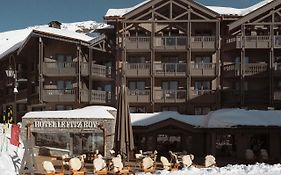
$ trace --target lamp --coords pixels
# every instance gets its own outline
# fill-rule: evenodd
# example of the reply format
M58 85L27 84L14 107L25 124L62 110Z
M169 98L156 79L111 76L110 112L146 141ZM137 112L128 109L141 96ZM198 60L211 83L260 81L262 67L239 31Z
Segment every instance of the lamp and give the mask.
M9 68L6 70L5 70L7 77L11 78L14 77L15 73L15 72L10 65Z

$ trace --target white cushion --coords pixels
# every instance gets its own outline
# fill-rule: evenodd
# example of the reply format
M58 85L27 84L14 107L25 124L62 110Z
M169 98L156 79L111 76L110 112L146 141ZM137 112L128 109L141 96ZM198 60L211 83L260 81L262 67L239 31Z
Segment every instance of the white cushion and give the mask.
M69 165L71 169L76 171L80 170L82 165L80 159L76 157L71 159L70 158Z
M48 161L44 161L42 164L44 169L47 173L50 173L55 172L55 169L52 163L53 162Z

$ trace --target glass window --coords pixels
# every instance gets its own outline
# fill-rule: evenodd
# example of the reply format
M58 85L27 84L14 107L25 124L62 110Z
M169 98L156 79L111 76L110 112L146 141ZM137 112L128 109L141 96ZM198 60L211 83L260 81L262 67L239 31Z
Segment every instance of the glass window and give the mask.
M131 113L145 113L145 107L143 106L130 106L129 110L130 110Z
M101 133L92 133L94 134L88 133L81 133L77 134L73 134L73 143L75 143L73 149L73 154L81 154L89 152L93 152L96 150L100 150L98 151L103 152L103 134Z
M35 136L35 144L36 146L45 147L50 147L64 149L68 149L69 151L69 145L70 135L67 133L46 133L48 134L42 133L36 133ZM40 155L40 151L39 149L39 153ZM43 151L42 149L41 151Z
M132 90L145 90L145 82L143 81L129 81L129 89Z
M56 110L59 111L64 110L64 105L56 105Z
M64 55L60 54L57 54L56 56L57 62L61 63L64 62Z
M57 83L57 89L61 90L64 89L64 81L60 80L58 80Z
M178 88L178 82L176 81L162 81L162 89L165 90L177 90Z

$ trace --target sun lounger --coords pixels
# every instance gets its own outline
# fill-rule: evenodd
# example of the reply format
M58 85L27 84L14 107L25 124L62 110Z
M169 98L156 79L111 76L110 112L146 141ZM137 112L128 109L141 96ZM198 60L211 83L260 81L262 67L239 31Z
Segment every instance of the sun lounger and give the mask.
M56 172L56 171L52 162L48 161L44 161L42 164L45 171L46 171L47 175L64 175L64 172Z
M70 159L69 164L72 174L73 175L84 175L85 173L84 169L83 171L82 168L82 164L79 158L75 157L75 158Z
M211 155L207 155L205 158L205 167L209 167L216 166L216 161L215 157Z
M142 169L145 173L149 173L148 172L152 173L156 171L156 165L154 160L153 162L153 159L149 157L145 157L142 161Z
M117 174L128 174L130 172L131 168L129 167L124 167L124 164L123 166L121 155L117 155L117 157L112 158L113 168L113 172Z
M106 165L106 163L102 156L103 155L98 154L100 155L96 156L98 157L94 159L93 163L94 169L94 173L100 175L106 175L108 173L108 169Z
M183 166L189 168L191 166L192 166L194 158L194 155L192 154L188 155L184 155L182 158L182 160Z

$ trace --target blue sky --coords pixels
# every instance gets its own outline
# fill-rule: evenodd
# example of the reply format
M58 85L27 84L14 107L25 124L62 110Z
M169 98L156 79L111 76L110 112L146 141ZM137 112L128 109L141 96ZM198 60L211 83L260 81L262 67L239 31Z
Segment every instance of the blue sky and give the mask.
M88 20L93 20L101 22L103 21L103 16L106 12L108 8L123 8L130 7L144 0L2 0L0 8L0 32L11 30L24 28L30 26L41 24L46 24L53 20L58 20L62 22L76 22ZM239 8L244 8L254 4L262 0L196 0L206 5L229 6Z

